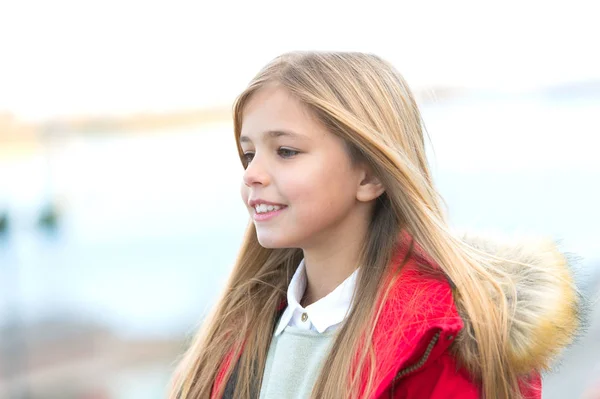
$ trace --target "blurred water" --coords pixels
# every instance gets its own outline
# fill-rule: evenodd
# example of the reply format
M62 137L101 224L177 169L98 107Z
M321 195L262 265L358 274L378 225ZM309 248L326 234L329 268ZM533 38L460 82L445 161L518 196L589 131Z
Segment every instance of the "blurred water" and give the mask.
M235 255L245 223L245 212L238 197L239 168L231 147L231 133L222 126L204 133L194 130L172 132L168 135L139 138L112 136L67 139L63 142L53 143L51 152L3 163L2 187L11 217L12 230L0 256L1 273L13 272L14 295L23 319L31 321L54 314L70 314L76 317L93 315L125 334L179 334L189 326L191 316L199 319L206 303L214 296ZM62 213L58 230L53 235L35 227L37 212L51 196L59 196ZM50 184L44 181L47 165L51 166ZM7 298L3 298L5 310Z
M47 150L16 158L0 159L0 210L7 209L11 218L11 231L0 247L0 279L11 280L12 295L0 294L0 311L7 312L8 301L17 306L23 320L29 321L58 314L98 318L123 334L182 334L199 318L224 282L239 245L247 217L238 195L241 173L229 124L224 124L169 132L169 134L136 136L102 135L70 137L48 141ZM600 202L600 166L592 138L600 131L598 112L600 100L593 98L575 105L555 100L532 98L526 100L477 98L466 101L424 107L424 118L435 149L433 168L441 192L449 205L451 219L456 226L471 230L491 228L551 235L563 241L563 249L585 256L587 265L600 258L597 246L599 217L594 207ZM49 234L34 225L41 209L49 201L58 200L62 214L56 234ZM577 128L565 132L565 121ZM507 115L504 123L498 115Z
M164 134L128 135L104 134L47 138L45 150L0 158L0 213L7 210L10 220L9 234L0 240L0 323L32 323L50 318L73 319L105 324L123 337L180 337L193 329L215 299L233 263L248 218L239 196L242 169L238 161L230 124L214 125L170 131ZM568 102L551 96L491 97L481 96L423 107L424 119L433 143L432 165L438 186L449 207L452 224L466 230L494 229L503 231L548 234L562 241L562 249L583 256L581 282L588 283L600 277L600 252L598 248L600 217L595 207L600 203L600 163L593 143L600 130L600 98L591 97ZM36 226L42 208L55 201L61 213L56 231L47 231ZM137 385L153 378L137 377L135 373L119 380L123 387L117 397L137 388L139 397L147 397ZM143 374L165 376L167 372L149 370Z

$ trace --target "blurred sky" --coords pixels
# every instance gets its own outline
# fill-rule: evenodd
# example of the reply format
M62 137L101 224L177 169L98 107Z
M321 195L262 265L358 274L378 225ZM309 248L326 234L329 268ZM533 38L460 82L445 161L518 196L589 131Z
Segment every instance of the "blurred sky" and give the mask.
M377 53L392 62L416 89L437 86L488 88L509 91L531 90L537 87L600 80L598 1L499 1L495 2L463 1L295 1L135 1L113 0L91 1L56 1L0 0L0 110L9 111L22 120L35 121L66 115L113 114L229 104L236 94L267 61L282 52L297 49L359 50Z

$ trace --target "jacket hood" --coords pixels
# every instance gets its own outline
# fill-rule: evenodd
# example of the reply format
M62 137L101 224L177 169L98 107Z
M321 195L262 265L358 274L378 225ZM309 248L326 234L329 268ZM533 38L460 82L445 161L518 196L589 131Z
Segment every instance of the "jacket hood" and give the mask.
M464 235L463 241L478 250L497 257L493 272L512 311L508 318L510 324L506 350L507 357L516 371L525 374L533 370L548 370L552 362L563 349L573 342L582 323L583 302L575 285L570 257L560 252L555 242L549 239L537 238L526 238L510 239L503 237ZM464 325L456 340L453 350L460 361L478 376L480 371L477 359L477 346L473 331L472 322L466 315L463 301L459 295L455 295L455 303ZM497 291L490 289L490 296L497 296Z

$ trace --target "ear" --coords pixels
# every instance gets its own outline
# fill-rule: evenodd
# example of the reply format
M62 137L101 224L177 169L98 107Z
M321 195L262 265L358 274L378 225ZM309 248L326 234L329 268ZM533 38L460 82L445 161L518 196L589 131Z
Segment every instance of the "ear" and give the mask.
M373 200L377 198L385 192L385 189L377 176L373 172L370 167L366 166L362 168L361 174L361 178L357 189L357 193L356 197L358 201L364 202L368 202Z

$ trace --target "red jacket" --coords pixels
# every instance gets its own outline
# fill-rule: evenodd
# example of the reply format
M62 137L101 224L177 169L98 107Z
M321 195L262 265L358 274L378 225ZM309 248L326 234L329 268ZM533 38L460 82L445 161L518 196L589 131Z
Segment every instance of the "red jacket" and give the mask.
M422 265L435 266L416 248L411 254L392 287L374 331L373 343L377 361L375 376L375 391L363 397L405 399L410 398L425 399L480 398L480 388L475 379L459 364L460 348L451 350L451 345L464 345L468 337L460 335L465 323L459 315L451 286L447 280L426 272ZM527 399L541 398L541 379L538 371L546 367L546 363L541 363L541 358L533 356L514 365L520 369L525 365L530 372L529 377L523 377L522 392ZM540 349L545 349L546 357L556 353L558 347L567 343L562 337L557 335L554 348L531 348L531 353L538 353ZM538 284L534 280L526 289L555 290L557 286L548 286L547 280ZM572 336L575 325L554 319L554 328L569 329L569 340ZM553 317L563 309L549 309L556 304L550 304L539 311L541 316ZM214 393L223 384L226 361L219 372L213 388ZM408 250L407 245L395 255L394 263L398 264L403 260ZM556 334L555 330L541 330L532 328L532 334ZM568 273L563 261L562 267L555 270L549 264L550 273ZM524 257L536 252L532 247L530 252L525 251ZM531 304L522 303L530 312ZM506 256L505 252L499 251L498 256ZM564 306L573 306L575 299ZM517 253L524 253L519 246ZM518 274L523 275L520 268ZM544 316L543 311L549 312ZM532 342L536 341L533 335Z

